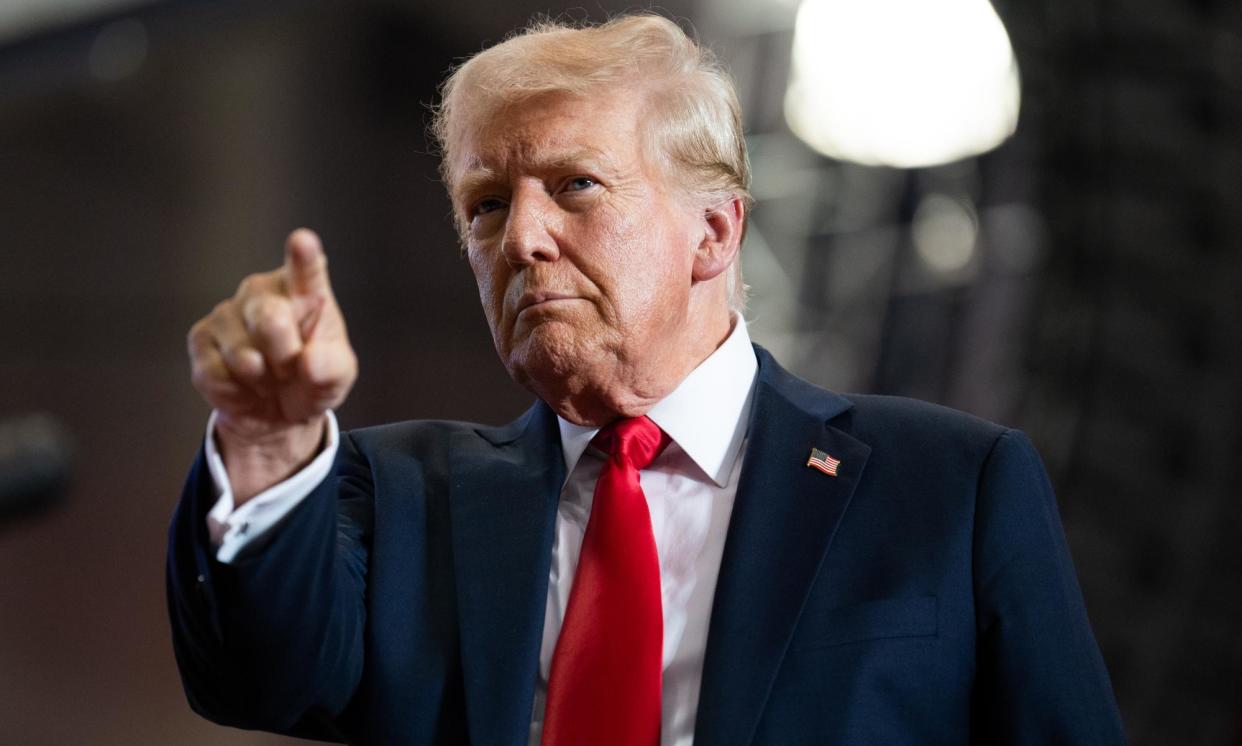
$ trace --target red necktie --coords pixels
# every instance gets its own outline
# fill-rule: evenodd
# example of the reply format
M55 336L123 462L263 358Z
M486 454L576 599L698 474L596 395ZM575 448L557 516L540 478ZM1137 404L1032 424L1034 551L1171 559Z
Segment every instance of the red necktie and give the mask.
M542 746L657 746L660 734L663 625L659 566L648 506L639 481L639 472L650 464L670 440L647 416L615 421L600 431L592 442L609 456L600 473L562 628L555 648L549 680L542 737Z

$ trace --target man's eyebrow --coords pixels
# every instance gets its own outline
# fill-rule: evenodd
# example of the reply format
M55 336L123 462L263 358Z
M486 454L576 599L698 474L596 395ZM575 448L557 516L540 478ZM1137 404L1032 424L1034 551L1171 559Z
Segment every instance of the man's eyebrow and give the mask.
M482 166L477 166L459 176L453 192L454 202L460 201L487 184L494 182L498 179L497 172L493 169Z
M588 147L582 147L570 150L541 154L527 160L524 166L537 171L568 171L584 167L601 170L608 174L618 173L618 167L605 151ZM463 199L473 192L499 180L500 176L498 171L475 161L458 179L454 194L457 200Z

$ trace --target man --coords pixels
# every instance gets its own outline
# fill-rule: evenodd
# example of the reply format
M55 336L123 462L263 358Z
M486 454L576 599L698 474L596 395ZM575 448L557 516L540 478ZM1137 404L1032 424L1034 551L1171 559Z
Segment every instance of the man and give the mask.
M738 259L748 208L746 159L736 98L724 72L670 21L631 15L594 28L535 27L468 60L446 83L437 122L445 181L499 355L512 377L540 399L522 418L499 429L452 422L410 422L340 434L330 413L352 387L357 367L317 237L304 229L289 236L283 268L249 278L188 335L195 384L216 410L170 531L169 594L176 653L192 707L223 724L370 743L636 744L947 743L1117 743L1123 740L1106 673L1091 634L1046 476L1024 435L947 410L906 400L832 394L790 376L746 337Z

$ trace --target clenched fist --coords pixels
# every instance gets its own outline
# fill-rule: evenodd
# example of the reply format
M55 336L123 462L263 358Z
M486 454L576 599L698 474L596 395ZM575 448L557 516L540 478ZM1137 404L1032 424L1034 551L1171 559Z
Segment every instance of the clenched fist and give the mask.
M329 283L326 258L317 234L301 228L291 233L285 244L285 264L274 271L247 276L233 297L224 301L191 327L187 340L194 386L217 411L216 437L238 505L300 469L315 456L323 436L326 409L341 405L357 377L357 358L349 342L346 325Z

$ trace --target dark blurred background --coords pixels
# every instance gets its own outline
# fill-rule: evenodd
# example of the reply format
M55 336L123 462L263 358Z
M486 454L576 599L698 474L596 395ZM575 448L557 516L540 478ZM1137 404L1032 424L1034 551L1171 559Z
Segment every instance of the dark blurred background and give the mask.
M208 411L189 384L183 334L246 274L278 265L285 234L301 224L321 231L361 363L360 384L340 414L346 427L421 416L504 422L529 403L497 364L467 264L460 258L424 132L436 85L450 65L541 12L562 15L563 7L491 0L470 3L4 0L0 4L0 470L29 466L41 442L46 462L71 459L70 480L49 508L0 506L0 742L18 744L288 743L288 739L223 729L196 718L184 702L171 653L163 597L164 531L184 473L199 443ZM910 395L945 403L1030 432L1053 477L1092 619L1134 744L1242 744L1242 458L1242 14L1238 0L1056 0L995 2L1020 69L1021 105L1016 134L998 147L943 163L896 169L880 158L819 155L795 135L786 110L798 0L672 0L660 6L729 61L744 99L758 201L745 253L752 335L803 377L835 389ZM884 47L899 67L965 48L956 21L892 35L928 58ZM632 6L603 2L567 15L595 19ZM889 117L926 132L935 112ZM987 9L986 0L940 1L945 8ZM849 71L879 68L874 55Z

